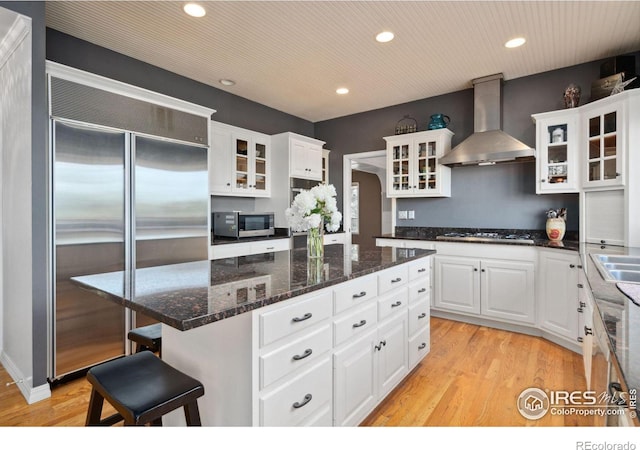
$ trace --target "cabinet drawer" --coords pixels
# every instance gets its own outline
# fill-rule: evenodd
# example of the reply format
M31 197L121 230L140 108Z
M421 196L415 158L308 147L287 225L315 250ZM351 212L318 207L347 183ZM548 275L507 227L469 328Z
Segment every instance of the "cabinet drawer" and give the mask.
M251 253L254 254L266 253L270 252L288 250L290 247L290 239L275 239L273 240L268 240L256 242L251 242Z
M327 357L298 376L284 383L275 390L260 398L260 426L295 426L303 422L313 414L330 405L332 393L332 371L330 359Z
M260 329L260 345L264 346L290 334L300 331L331 316L331 298L332 292L328 290L320 294L315 295L295 301L287 306L277 308L264 313L260 313L259 317Z
M417 364L429 353L430 349L430 327L426 327L425 329L415 336L409 340L409 369L413 368Z
M307 334L293 342L278 348L260 357L260 368L261 388L268 386L275 381L325 354L332 346L331 324L327 324L319 329L311 333Z
M423 327L429 325L430 321L430 308L428 300L424 300L409 306L409 336L412 336Z
M368 275L348 282L336 289L334 289L334 313L337 314L351 307L362 303L367 300L377 296L378 289L376 275Z
M405 264L385 270L378 274L378 292L380 295L407 283L408 279L408 266Z
M408 303L408 290L406 286L379 298L378 303L378 316L380 322L392 314L402 310L406 310Z
M418 279L422 277L428 277L430 273L431 257L426 257L410 263L409 268L409 280L412 281Z
M426 298L428 299L430 295L429 283L429 279L423 278L409 284L409 300L410 304L415 302Z
M377 323L377 302L371 301L370 303L350 313L346 314L340 318L334 321L334 346L337 346L346 341L367 331Z

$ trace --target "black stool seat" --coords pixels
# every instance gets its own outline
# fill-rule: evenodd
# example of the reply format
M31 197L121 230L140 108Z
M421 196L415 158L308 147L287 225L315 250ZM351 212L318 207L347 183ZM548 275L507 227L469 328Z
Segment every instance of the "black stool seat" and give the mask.
M136 352L147 350L161 354L161 324L159 323L136 328L129 331L128 335L128 339L136 343Z
M86 377L93 387L87 416L86 425L111 425L124 419L125 425L142 425L146 424L161 425L161 416L180 407L184 407L187 426L200 426L200 420L197 399L204 394L204 387L199 381L177 370L150 352L145 351L101 364L90 369ZM119 413L101 420L102 407L105 398Z

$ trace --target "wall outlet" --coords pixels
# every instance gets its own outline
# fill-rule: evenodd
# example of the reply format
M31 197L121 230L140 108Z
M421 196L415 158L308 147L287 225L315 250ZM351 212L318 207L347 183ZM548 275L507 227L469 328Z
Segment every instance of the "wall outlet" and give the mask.
M398 211L398 218L401 219L407 219L408 215L406 210L402 211Z
M415 219L415 211L413 210L409 210L408 213L408 219Z

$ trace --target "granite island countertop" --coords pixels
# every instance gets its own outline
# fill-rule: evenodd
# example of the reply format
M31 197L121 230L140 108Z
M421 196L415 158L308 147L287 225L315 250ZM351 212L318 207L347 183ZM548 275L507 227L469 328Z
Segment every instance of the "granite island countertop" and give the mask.
M346 281L436 253L432 250L381 247L363 250L355 246L331 245L325 247L325 254L321 264L309 265L305 249L298 249L208 261L200 261L137 269L133 274L123 271L82 276L71 278L75 283L109 300L145 314L178 330L188 330Z

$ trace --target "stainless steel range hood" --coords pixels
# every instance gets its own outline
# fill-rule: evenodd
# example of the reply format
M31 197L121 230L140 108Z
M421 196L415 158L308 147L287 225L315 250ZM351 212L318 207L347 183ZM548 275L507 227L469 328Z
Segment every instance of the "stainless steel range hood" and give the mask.
M503 74L497 74L472 80L474 91L474 133L438 160L440 164L452 166L465 165L484 165L507 162L522 161L532 161L535 156L535 150L501 130L502 122L501 118L502 108L501 99Z

